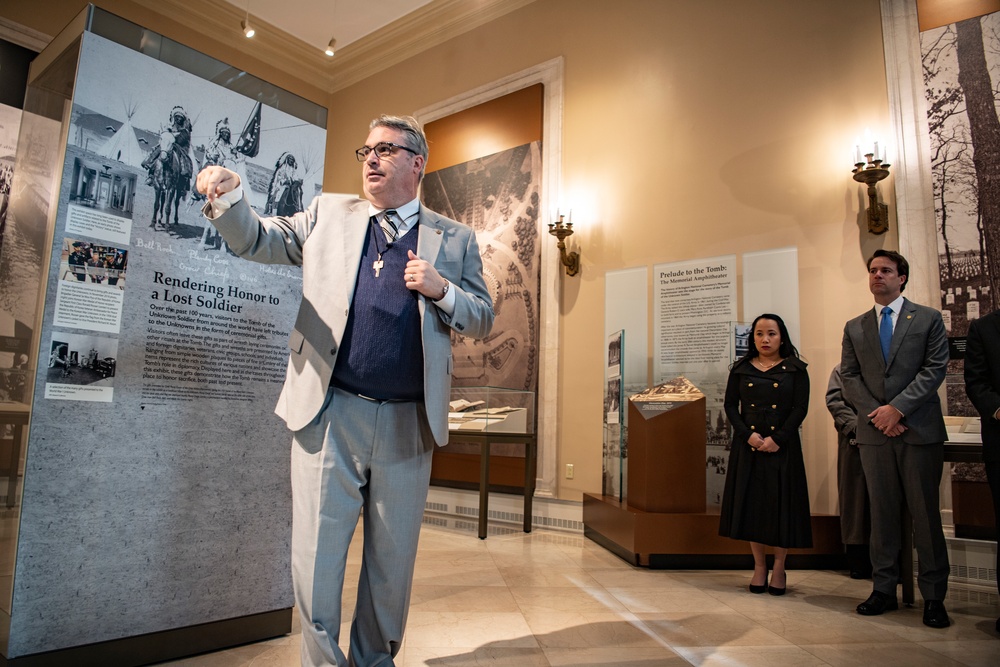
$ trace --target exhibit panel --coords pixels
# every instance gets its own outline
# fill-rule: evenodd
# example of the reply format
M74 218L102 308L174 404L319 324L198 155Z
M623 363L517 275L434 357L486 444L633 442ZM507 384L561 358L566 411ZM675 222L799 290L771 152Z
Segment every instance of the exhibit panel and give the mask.
M39 58L31 74L20 139L15 190L0 265L3 316L18 323L36 377L23 396L31 421L25 440L23 494L14 500L4 550L13 570L3 572L9 623L3 654L11 665L44 654L56 664L142 664L288 633L291 626L289 432L272 410L284 377L287 343L302 289L298 267L250 264L234 256L204 219L192 177L206 164L223 164L240 174L249 203L259 212L294 213L308 203L322 181L325 111L300 99L283 104L272 86L241 76L241 94L227 90L191 70L220 72L231 68L116 17L90 6ZM146 54L151 43L189 65L185 70ZM294 117L277 107L308 111Z

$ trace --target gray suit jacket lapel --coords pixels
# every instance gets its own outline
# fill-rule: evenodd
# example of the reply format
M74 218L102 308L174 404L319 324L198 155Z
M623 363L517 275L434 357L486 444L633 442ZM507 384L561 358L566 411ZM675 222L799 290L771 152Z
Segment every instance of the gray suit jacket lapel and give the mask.
M346 291L345 296L349 306L352 302L358 274L361 256L367 240L367 236L371 233L370 217L368 213L368 201L363 201L356 204L344 220L345 228L341 235L335 235L342 240L342 246L336 249L330 256L330 261L343 272L341 283ZM360 267L362 269L369 267Z
M867 348L873 351L878 360L885 366L886 363L882 355L879 334L879 324L873 310L871 308L864 316L862 322L862 327Z
M439 253L441 248L443 233L438 223L438 217L421 205L419 213L418 224L420 229L418 238L417 255L422 259L436 266ZM426 303L423 296L417 302L422 321L424 315Z
M916 310L908 300L904 299L903 303L894 328L890 347L889 358L887 366L891 364L900 347L902 340L913 321L913 315Z

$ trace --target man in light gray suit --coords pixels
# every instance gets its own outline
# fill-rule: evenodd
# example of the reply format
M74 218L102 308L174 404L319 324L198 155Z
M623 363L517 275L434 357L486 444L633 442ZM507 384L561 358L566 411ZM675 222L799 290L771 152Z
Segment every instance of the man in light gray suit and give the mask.
M901 296L909 276L909 265L900 253L879 249L868 261L869 285L876 303L874 308L845 324L841 366L844 396L858 410L857 438L871 503L871 559L873 567L873 593L856 608L860 615L876 615L899 608L895 593L899 575L898 558L901 545L901 514L904 501L913 516L914 543L919 557L918 583L924 602L923 623L931 627L947 627L950 623L943 601L947 592L949 565L939 506L939 486L943 469L943 443L947 435L937 392L945 377L949 354L945 328L939 311L910 302Z
M290 354L286 377L276 410L294 433L291 458L293 503L292 566L296 601L302 624L302 665L390 666L401 645L407 613L419 532L428 488L433 446L448 443L447 418L452 368L451 331L481 339L489 333L495 318L474 231L422 207L416 196L428 155L426 139L418 123L410 117L381 116L372 122L366 144L356 151L362 170L365 199L323 194L304 211L289 217L260 218L248 204L238 174L218 166L208 167L198 175L197 188L209 199L204 210L235 253L252 261L303 266L303 299L289 340ZM363 507L364 548L348 656L338 647L341 624L341 601L348 547Z

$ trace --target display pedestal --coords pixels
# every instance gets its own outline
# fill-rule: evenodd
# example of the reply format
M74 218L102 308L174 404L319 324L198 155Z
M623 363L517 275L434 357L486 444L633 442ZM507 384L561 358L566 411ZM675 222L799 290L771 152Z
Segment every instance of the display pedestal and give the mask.
M628 476L626 501L609 496L584 493L583 516L586 536L632 564L652 568L751 568L753 560L746 542L719 536L719 511L706 511L706 410L704 394L682 376L629 398ZM835 515L812 515L813 549L793 550L789 557L790 566L837 570L847 565L840 537L839 517Z
M718 536L719 512L695 512L685 513L647 512L606 496L585 493L583 497L583 519L586 536L633 565L658 569L745 569L753 567L753 560L746 542ZM791 550L788 557L789 568L843 569L847 566L840 537L839 517L834 515L812 515L813 548Z
M706 450L705 417L705 396L699 392L688 401L643 401L633 398L628 401L628 455L629 469L626 487L628 504L635 509L646 512L704 512L706 508L706 479L705 472Z

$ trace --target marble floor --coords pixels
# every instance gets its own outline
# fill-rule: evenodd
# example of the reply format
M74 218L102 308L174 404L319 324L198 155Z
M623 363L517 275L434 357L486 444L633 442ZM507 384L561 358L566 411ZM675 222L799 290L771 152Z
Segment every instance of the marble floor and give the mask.
M946 602L954 625L941 631L921 624L922 605L874 617L859 617L853 608L870 593L870 581L852 581L843 571L789 571L786 596L752 595L747 590L750 571L652 571L631 566L579 534L537 530L529 535L505 526L491 526L488 540L477 539L474 524L428 516L422 531L407 632L396 667L493 665L497 667L590 666L644 667L694 665L777 665L982 666L1000 666L1000 635L994 630L1000 607L962 601L959 590ZM168 663L172 667L297 667L300 637L297 619L289 636ZM360 563L359 538L351 549L347 581L356 578ZM345 590L345 607L352 606L354 589Z

